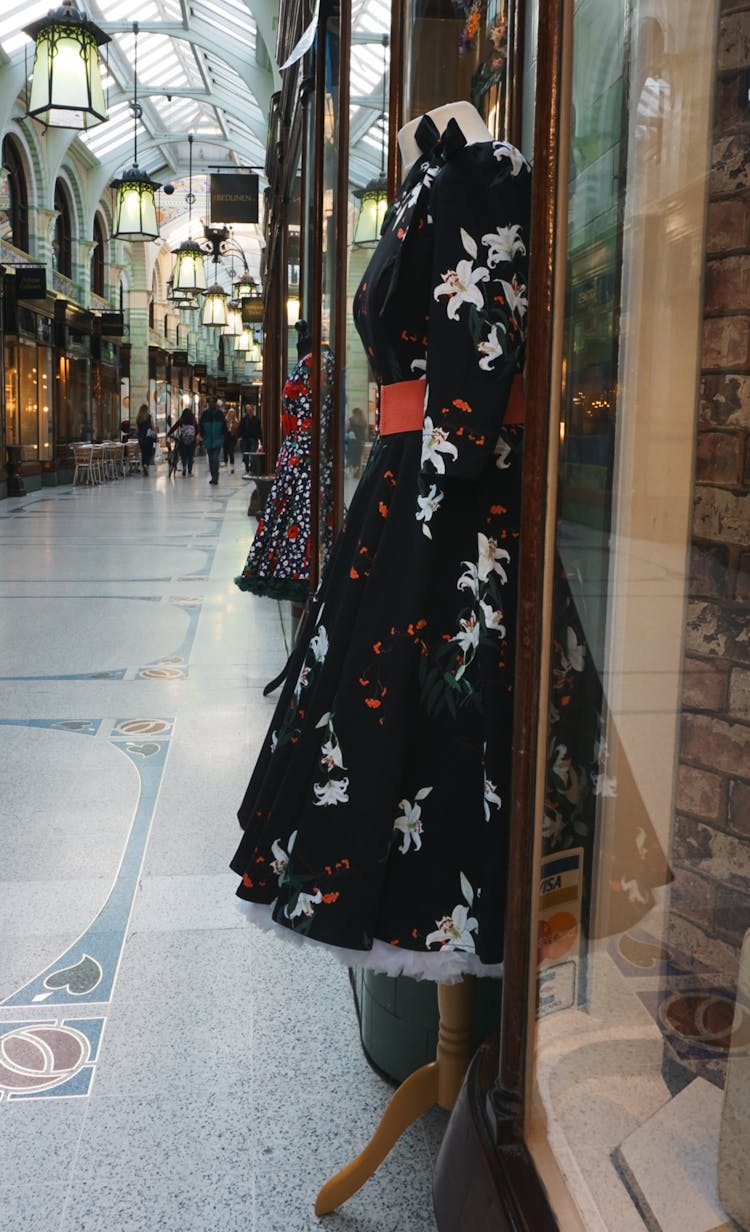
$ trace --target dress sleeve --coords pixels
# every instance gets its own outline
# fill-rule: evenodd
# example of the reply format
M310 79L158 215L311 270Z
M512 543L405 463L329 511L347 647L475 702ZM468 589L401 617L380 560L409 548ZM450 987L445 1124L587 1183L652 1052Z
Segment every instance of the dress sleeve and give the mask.
M493 142L465 148L445 165L435 182L432 198L433 260L426 365L427 383L421 466L424 477L433 482L438 475L476 480L495 448L514 375L522 368L527 312L528 241L530 208L530 168L521 154L506 143Z

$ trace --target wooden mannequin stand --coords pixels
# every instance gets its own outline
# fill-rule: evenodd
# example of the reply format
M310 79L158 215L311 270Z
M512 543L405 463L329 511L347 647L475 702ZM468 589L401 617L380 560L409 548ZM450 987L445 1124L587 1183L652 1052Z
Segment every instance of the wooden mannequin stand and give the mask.
M361 1153L322 1187L315 1203L315 1215L320 1216L331 1213L358 1191L373 1174L405 1130L434 1104L451 1111L455 1103L471 1056L471 1033L475 986L474 977L465 975L459 984L438 984L439 1029L436 1059L412 1073L398 1088L392 1097L373 1136Z

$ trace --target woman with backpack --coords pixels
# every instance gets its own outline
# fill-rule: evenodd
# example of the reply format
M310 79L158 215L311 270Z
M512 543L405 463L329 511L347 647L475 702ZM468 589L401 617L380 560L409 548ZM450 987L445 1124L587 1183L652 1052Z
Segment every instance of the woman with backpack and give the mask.
M138 442L141 454L142 472L145 477L150 473L148 469L154 457L157 435L153 419L148 406L145 402L139 408L136 420Z
M197 437L197 432L195 416L192 409L188 407L182 413L178 421L169 431L168 436L174 435L177 442L183 477L187 474L192 476Z

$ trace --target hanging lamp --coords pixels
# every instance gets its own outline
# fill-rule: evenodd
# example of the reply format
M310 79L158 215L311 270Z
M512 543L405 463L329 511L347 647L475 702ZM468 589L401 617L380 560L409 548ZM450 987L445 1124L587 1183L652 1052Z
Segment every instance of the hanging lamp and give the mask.
M355 190L354 196L360 199L360 207L352 243L359 244L375 242L379 239L381 229L388 207L387 179L385 169L386 136L388 121L386 98L386 77L387 73L386 50L389 40L387 35L383 35L382 42L383 49L382 106L380 118L382 124L381 133L381 163L379 175L367 183L363 189Z
M123 173L119 180L113 181L112 186L116 191L113 233L114 238L135 242L145 242L159 237L159 227L156 213L155 192L161 186L138 167L138 124L142 116L142 108L137 99L137 62L138 22L133 22L134 42L134 87L133 100L130 104L134 119L134 152L133 165Z
M203 250L190 234L189 238L181 244L173 254L176 258L172 279L174 292L190 292L194 294L201 292L206 288L206 277ZM192 191L192 157L193 137L191 133L188 137L189 149L189 189L186 198L189 209L189 230L191 233L192 221L192 206L195 201L195 197Z
M240 303L234 300L230 300L226 303L227 323L222 329L222 333L226 336L235 338L242 334L243 327L241 318Z
M63 0L63 4L43 18L23 28L23 32L35 41L34 62L27 114L48 126L83 130L92 128L108 119L104 96L101 67L98 48L110 41L110 37L84 15L71 0Z
M198 302L195 294L185 291L179 291L174 289L173 279L170 278L167 282L167 286L166 299L177 308L194 309L198 307Z
M228 323L227 304L228 296L226 291L217 281L200 293L204 296L204 301L201 318L201 325L211 327L225 327Z

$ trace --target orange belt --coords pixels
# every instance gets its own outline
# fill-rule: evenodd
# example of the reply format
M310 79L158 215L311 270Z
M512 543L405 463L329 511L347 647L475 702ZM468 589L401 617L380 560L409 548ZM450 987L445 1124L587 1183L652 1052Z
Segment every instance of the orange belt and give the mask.
M423 425L426 378L420 378L381 386L380 392L380 436L403 432L421 430ZM524 423L525 405L522 374L516 374L513 379L510 393L503 420L504 425Z
M420 378L381 386L380 394L380 435L384 436L396 433L421 430L423 425L426 378Z

